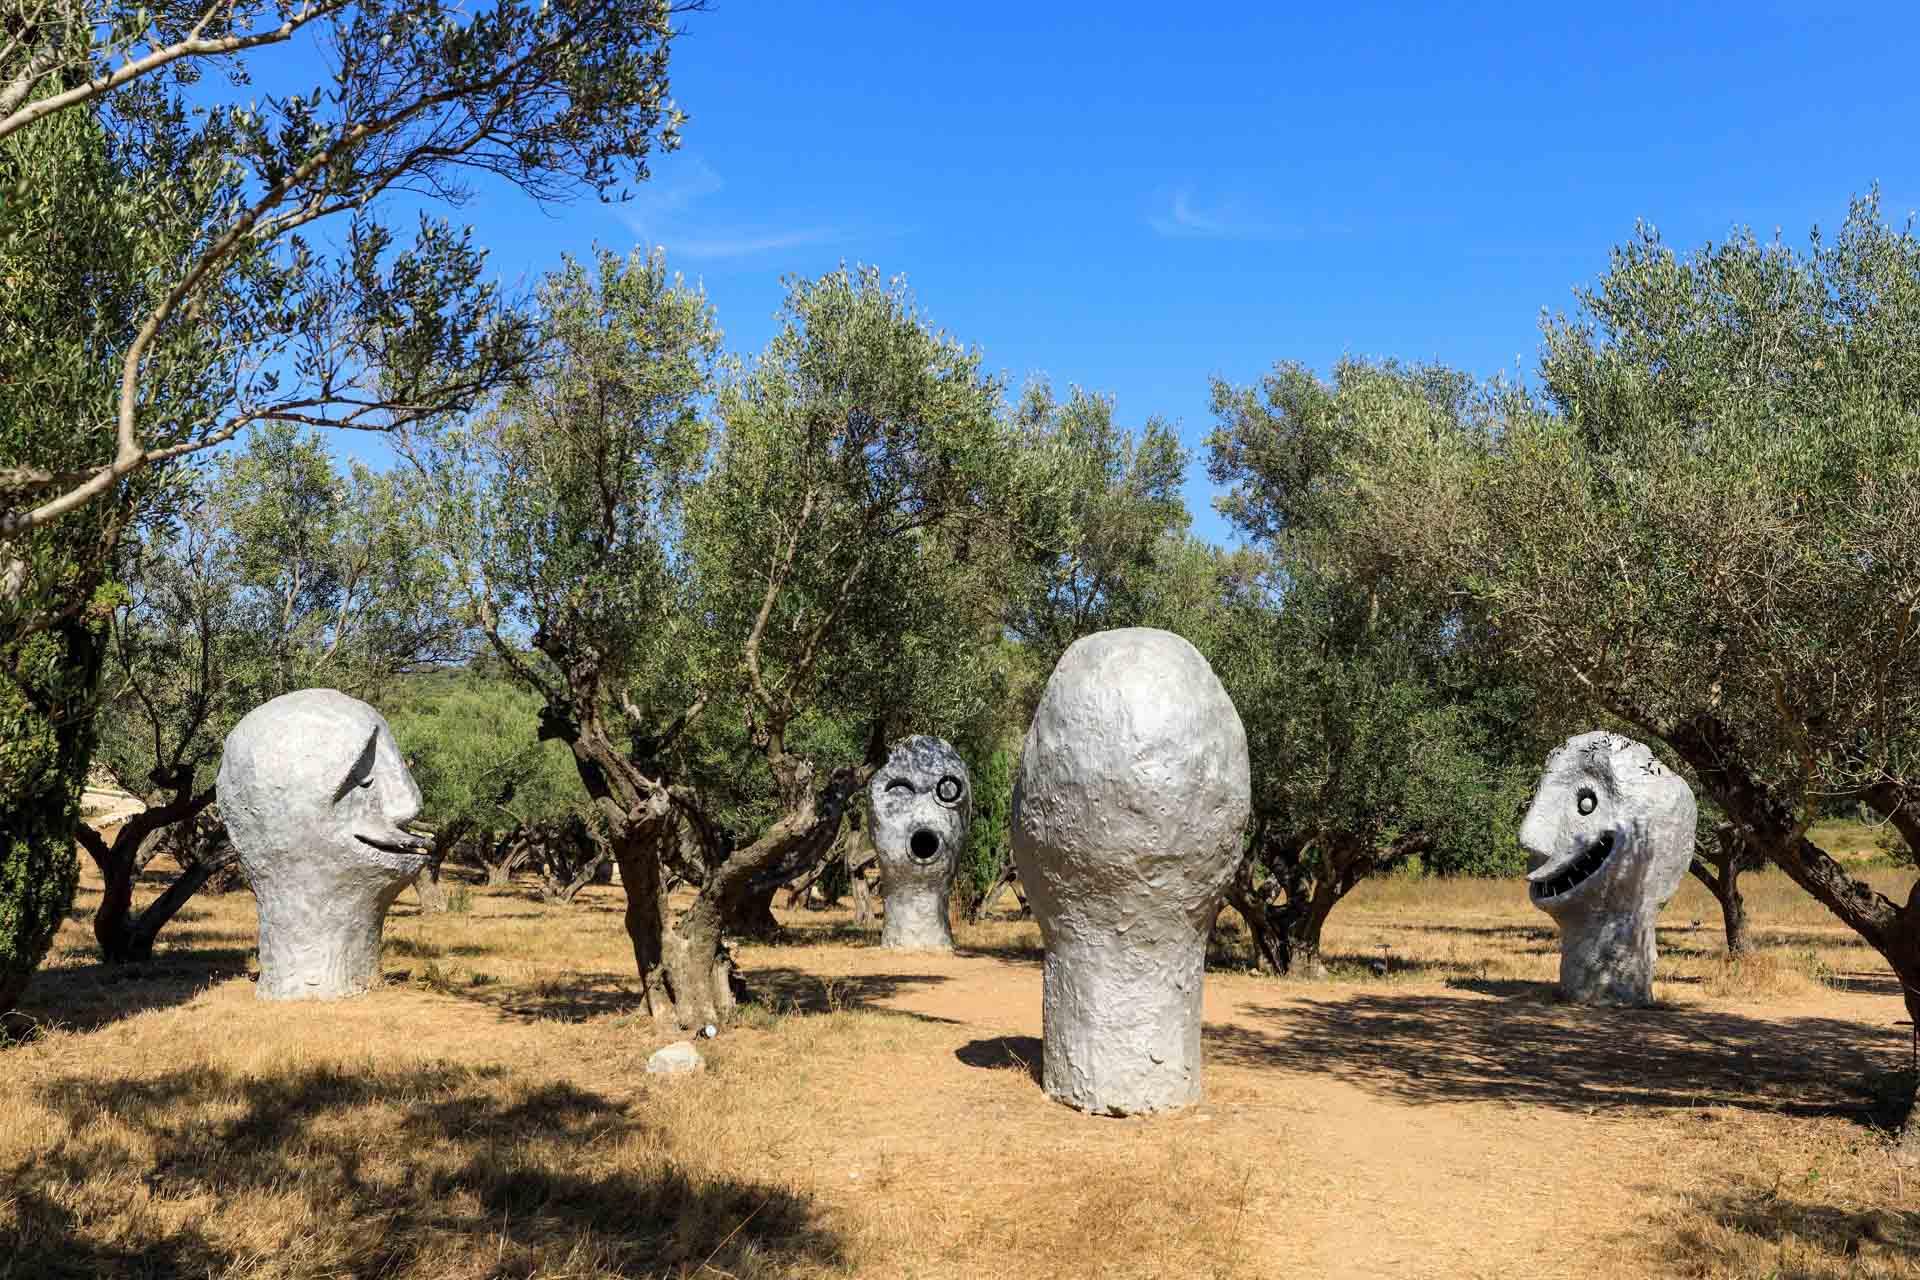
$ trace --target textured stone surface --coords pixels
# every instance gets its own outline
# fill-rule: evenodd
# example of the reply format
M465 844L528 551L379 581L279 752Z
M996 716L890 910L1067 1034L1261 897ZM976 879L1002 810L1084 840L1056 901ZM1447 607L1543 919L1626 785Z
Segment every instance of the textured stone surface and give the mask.
M683 1041L670 1044L658 1050L649 1058L646 1069L650 1074L678 1074L700 1070L703 1066L703 1057L691 1042Z
M1247 738L1234 706L1205 660L1186 640L1164 631L1136 627L1088 635L1067 649L1044 691L1026 740L1014 795L1013 854L1046 942L1043 995L1044 1087L1053 1098L1084 1110L1120 1115L1171 1109L1198 1099L1201 1087L1201 997L1206 936L1237 863L1250 802Z
M386 910L424 865L426 842L401 830L418 813L421 797L384 719L368 705L332 689L307 689L278 697L249 712L227 737L217 779L219 807L259 905L260 999L327 999L361 994L378 981L381 937Z
M1615 734L1598 731L1573 737L1551 754L1520 830L1520 842L1529 856L1529 895L1534 904L1554 918L1562 933L1561 990L1566 999L1585 1004L1646 1005L1652 1002L1656 916L1687 874L1696 834L1696 801L1687 783L1656 760L1648 746Z
M953 747L942 739L916 734L894 745L889 758L870 783L871 836L878 860L885 911L881 943L889 948L953 950L949 919L950 888L970 824L973 798L969 771Z

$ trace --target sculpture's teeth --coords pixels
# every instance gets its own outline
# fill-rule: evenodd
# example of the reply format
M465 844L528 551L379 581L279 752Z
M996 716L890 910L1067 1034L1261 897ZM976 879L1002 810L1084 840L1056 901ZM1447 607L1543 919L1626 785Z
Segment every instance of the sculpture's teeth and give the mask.
M1575 858L1562 873L1544 881L1534 881L1532 887L1534 894L1543 899L1557 898L1583 883L1604 865L1612 852L1613 839L1609 833Z

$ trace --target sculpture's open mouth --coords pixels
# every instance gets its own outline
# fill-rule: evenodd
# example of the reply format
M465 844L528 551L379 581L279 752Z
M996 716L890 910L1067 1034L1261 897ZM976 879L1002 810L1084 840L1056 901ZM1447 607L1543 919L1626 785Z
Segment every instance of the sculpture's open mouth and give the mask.
M428 841L401 832L394 837L377 839L364 833L354 832L355 839L368 846L387 854L424 865L426 861Z
M1529 877L1530 896L1534 902L1544 902L1560 898L1571 892L1590 878L1605 864L1613 851L1614 832L1608 831L1570 862L1556 867L1542 868L1541 871L1553 871L1552 875L1536 879L1540 872L1532 873Z
M937 834L927 829L915 830L910 840L909 849L910 855L917 863L928 864L936 860L940 851L940 840Z

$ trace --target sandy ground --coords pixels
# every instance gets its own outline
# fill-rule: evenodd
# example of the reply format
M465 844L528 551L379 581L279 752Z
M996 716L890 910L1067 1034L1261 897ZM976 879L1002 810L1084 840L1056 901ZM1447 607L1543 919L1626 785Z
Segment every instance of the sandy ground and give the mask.
M1859 1023L1889 1025L1904 1012L1892 996L1839 995L1736 1013L1683 1008L1638 1012L1569 1009L1530 983L1477 991L1428 981L1369 988L1215 974L1208 978L1205 1001L1206 1099L1189 1112L1165 1118L1118 1121L1073 1117L1075 1126L1132 1131L1291 1168L1249 1206L1256 1273L1328 1276L1591 1276L1599 1259L1632 1257L1639 1235L1703 1164L1716 1161L1714 1123L1731 1111L1844 1111L1849 1101L1818 1088L1812 1100L1794 1100L1812 1080L1873 1069L1872 1045L1891 1046L1898 1035L1862 1036ZM941 1021L962 1065L1036 1067L1040 1058L1040 967L1034 962L979 955L893 955L870 947L819 958L821 975L864 1002ZM914 1144L903 1116L819 1153L851 1167ZM1031 1120L1038 1084L1027 1070L997 1072L983 1102L1009 1118ZM930 1093L956 1073L919 1070Z
M959 955L884 952L838 913L782 912L792 944L742 948L742 967L765 1003L704 1049L708 1069L683 1081L646 1076L641 1066L661 1039L636 1015L617 887L594 887L572 909L545 906L523 887L474 891L471 913L430 916L403 901L388 922L387 985L364 999L314 1006L265 1005L251 996L252 902L244 891L194 903L144 971L112 971L94 962L82 919L69 928L26 1008L54 1030L0 1055L0 1247L0 1276L185 1275L1081 1277L1920 1276L1920 1179L1894 1164L1882 1129L1884 1081L1907 1062L1909 1038L1892 978L1839 930L1794 922L1772 940L1826 976L1745 996L1712 987L1712 925L1680 921L1663 935L1661 1007L1642 1011L1579 1010L1552 999L1553 936L1525 913L1439 903L1412 914L1392 893L1344 909L1330 938L1348 977L1314 983L1219 971L1206 981L1204 1102L1162 1118L1094 1119L1048 1101L1038 1086L1041 961L1032 924L1003 922L964 932ZM1366 973L1368 955L1388 956L1385 978Z

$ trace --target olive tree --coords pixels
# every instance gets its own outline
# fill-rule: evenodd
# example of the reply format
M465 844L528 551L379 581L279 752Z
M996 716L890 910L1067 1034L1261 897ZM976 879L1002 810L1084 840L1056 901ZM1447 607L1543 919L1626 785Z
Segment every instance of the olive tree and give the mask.
M1164 549L1177 546L1191 519L1179 494L1190 458L1172 427L1156 417L1132 431L1115 422L1115 400L1076 388L1060 403L1045 382L1030 383L1016 410L1016 422L1035 482L1025 489L1032 507L1023 523L1027 546L1007 596L1006 625L1045 674L1075 640L1097 631L1134 624L1146 608L1144 597Z
M1721 908L1727 953L1736 956L1745 954L1752 949L1744 897L1739 886L1743 872L1759 870L1766 864L1764 854L1736 823L1724 819L1715 821L1703 813L1689 872L1712 894Z
M1219 563L1216 618L1195 627L1247 726L1255 797L1246 852L1228 898L1249 926L1259 960L1278 971L1318 973L1322 929L1333 908L1364 879L1420 855L1447 867L1512 838L1511 820L1534 775L1542 733L1531 701L1463 639L1463 623L1448 599L1351 538L1362 503L1348 476L1367 443L1350 415L1350 405L1376 386L1417 401L1445 421L1470 411L1470 387L1443 371L1343 362L1328 383L1298 365L1281 364L1255 388L1214 383L1213 406L1220 424L1210 438L1212 478L1229 489L1220 506L1258 551Z
M75 112L0 142L0 368L0 483L69 470L83 453L76 424L95 424L110 416L114 397L100 357L129 341L130 318L154 298L153 276L193 240L214 189L166 177L179 168L168 156L148 159L89 115ZM121 596L102 572L123 534L146 514L177 500L177 489L164 474L129 476L105 501L26 541L0 536L0 1012L9 1011L51 942L75 887L74 831L96 736L95 692L106 649L105 622ZM216 381L199 333L177 333L153 352L150 411L157 421L197 415ZM140 174L164 178L165 195L145 190Z
M755 896L767 894L826 855L897 730L933 731L961 740L997 703L992 678L993 586L1011 546L1006 503L1014 463L997 381L981 371L979 356L929 327L900 282L844 268L814 281L792 280L782 328L749 369L725 385L715 410L722 429L710 471L688 498L686 541L698 616L708 629L705 687L723 699L775 797L772 819L719 859L702 813L687 813L716 867L672 932L701 959L717 951L725 925ZM824 715L848 727L838 751L805 750L804 729Z
M656 760L705 708L691 638L698 622L685 616L686 570L674 544L686 492L705 457L709 430L699 408L715 385L721 337L703 295L682 286L658 257L600 252L590 266L567 259L537 290L543 360L535 376L458 434L408 444L409 452L435 487L438 537L464 579L472 616L506 674L539 697L537 735L566 746L585 792L603 817L629 900L627 920L652 1009L665 1018L677 1009L667 984L659 850L673 826L669 784ZM658 721L634 702L635 694L655 707L684 696L684 704ZM689 993L706 988L696 974L687 979Z
M337 467L318 435L271 423L254 434L245 450L219 457L187 491L177 520L150 523L123 544L118 570L128 594L112 615L95 763L148 806L124 822L110 840L83 824L75 834L103 876L103 898L93 920L95 935L109 963L148 959L159 930L231 855L218 821L207 822L217 798L213 779L226 733L248 710L281 693L322 684L376 700L396 677L460 662L467 649L444 566L427 548L403 477ZM134 912L135 881L159 836L169 834L182 872L158 898Z
M627 176L643 178L652 148L675 145L682 116L668 96L666 70L676 8L665 0L600 0L537 6L506 0L477 8L371 0L307 0L295 5L162 5L131 11L85 0L8 0L0 50L0 140L24 136L69 113L110 112L195 164L222 195L201 235L182 247L159 292L130 313L127 340L111 351L117 383L111 417L68 424L86 443L59 469L19 466L6 471L0 536L33 545L33 532L108 494L135 471L230 440L250 423L277 419L376 428L416 419L492 385L518 362L517 320L479 276L480 256L465 236L427 218L406 251L378 215L378 199L393 190L459 203L483 173L550 200L583 188L607 195ZM178 330L210 332L233 377L226 395L195 417L153 421L149 361ZM274 85L262 97L187 110L175 87L213 72L242 81L261 68L241 57L264 44L310 40L331 83ZM335 219L341 227L339 254L301 234ZM31 573L36 556L14 560Z
M196 830L196 823L214 802L213 778L224 734L255 701L262 673L251 635L240 625L232 547L222 538L211 505L202 505L173 525L154 529L125 548L128 597L112 614L109 661L98 719L102 734L94 765L143 802L144 809L127 817L110 837L82 823L75 836L102 876L102 897L92 921L94 935L108 964L148 960L160 930L231 856ZM136 913L135 881L163 841L169 841L182 870L166 890Z
M719 337L704 299L670 279L661 258L600 256L592 271L571 263L542 286L549 356L540 376L427 466L442 483L444 528L470 568L476 615L510 671L544 699L540 733L565 743L608 832L627 898L626 924L649 1011L660 1021L694 1026L722 1020L736 1000L725 935L751 898L796 875L831 848L851 804L883 756L889 726L914 699L986 705L992 693L969 680L957 635L977 635L964 590L995 547L992 494L1007 453L996 384L980 372L977 357L929 329L902 288L863 270L792 283L780 331L757 361L718 388L713 445L699 403L715 386ZM756 831L726 831L700 789L690 747L696 733L750 759L771 791L770 817ZM666 873L685 841L700 869L697 899L675 918L667 908ZM855 727L852 737L819 734L822 716ZM837 739L843 747L823 760L809 745Z
M0 276L5 408L0 413L0 764L0 1009L11 1007L72 897L77 799L92 753L92 720L119 537L137 522L170 509L168 467L266 420L375 430L430 419L518 376L526 355L524 320L483 276L481 253L467 234L424 215L410 242L382 220L388 196L401 193L445 204L465 200L476 175L506 181L545 201L644 177L651 150L675 145L682 116L668 97L666 71L676 9L665 0L596 0L566 5L346 2L118 7L77 0L0 0ZM326 68L322 86L268 81L257 98L221 97L215 79L272 75L273 64L243 61L250 50L285 41L309 42ZM200 84L191 107L179 86Z
M471 669L401 685L390 705L390 719L397 742L423 794L423 809L436 822L429 868L419 885L423 902L438 903L435 893L444 859L462 846L469 848L492 886L508 884L514 871L537 856L535 833L559 828L584 815L587 804L570 754L561 743L537 737L543 702L537 694L501 676Z
M1920 239L1883 221L1876 197L1856 200L1836 237L1815 234L1805 251L1744 235L1682 255L1647 227L1614 252L1607 275L1580 295L1581 312L1546 322L1540 405L1511 395L1488 421L1462 433L1410 399L1382 397L1361 414L1375 445L1358 475L1370 501L1368 542L1472 603L1487 619L1481 636L1547 684L1574 694L1671 749L1746 840L1882 954L1902 982L1909 1010L1920 1016L1920 894L1896 902L1855 877L1807 835L1821 811L1862 802L1914 843L1920 829L1920 515Z

